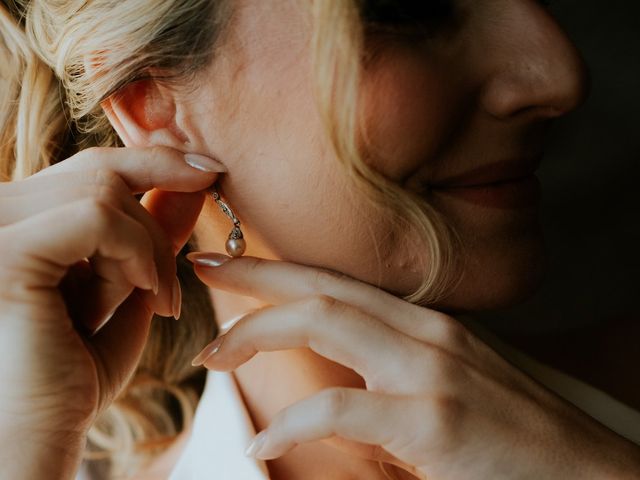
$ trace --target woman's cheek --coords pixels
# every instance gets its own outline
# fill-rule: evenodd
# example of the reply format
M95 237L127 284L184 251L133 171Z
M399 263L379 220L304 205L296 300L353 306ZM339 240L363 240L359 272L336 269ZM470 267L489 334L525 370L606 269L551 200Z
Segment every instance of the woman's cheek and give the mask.
M376 169L391 179L400 180L425 164L437 161L436 156L441 154L442 147L456 130L462 109L465 93L443 68L422 57L416 51L390 51L364 72L362 102L364 114L365 141L375 161Z

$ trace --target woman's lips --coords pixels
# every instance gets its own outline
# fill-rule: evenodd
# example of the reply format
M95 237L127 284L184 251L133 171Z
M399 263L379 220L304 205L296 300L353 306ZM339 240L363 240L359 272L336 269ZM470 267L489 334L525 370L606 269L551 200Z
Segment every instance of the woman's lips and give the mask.
M435 179L423 183L427 195L439 195L453 197L469 203L485 207L504 209L519 209L536 207L540 200L541 189L539 181L535 174L543 156L541 152L535 155L514 156L507 160L481 165L456 174L452 174L445 178Z
M429 193L455 197L459 199L479 206L504 209L517 209L534 207L539 203L541 190L539 179L533 174L525 176L496 182L464 186L433 186L429 187Z

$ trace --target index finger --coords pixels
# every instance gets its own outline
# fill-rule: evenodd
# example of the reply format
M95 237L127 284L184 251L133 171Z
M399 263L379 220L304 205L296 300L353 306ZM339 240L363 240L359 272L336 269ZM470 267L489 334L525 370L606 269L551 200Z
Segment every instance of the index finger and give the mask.
M233 258L214 253L198 253L192 252L186 257L195 264L195 272L202 281L212 287L260 299L274 305L300 300L313 295L326 295L356 307L368 314L377 318L387 325L414 338L432 343L438 343L443 322L447 323L453 320L443 313L414 305L379 288L344 274L332 270L276 260L270 260L248 256Z
M227 171L226 167L215 159L201 155L186 154L170 147L155 146L144 148L132 147L114 148L98 147L86 149L59 163L47 168L24 180L35 188L39 182L49 182L52 175L65 175L65 180L73 182L75 177L78 182L87 182L87 175L93 175L100 170L109 170L119 175L134 194L146 192L154 188L170 191L195 192L207 188L216 179L216 175Z

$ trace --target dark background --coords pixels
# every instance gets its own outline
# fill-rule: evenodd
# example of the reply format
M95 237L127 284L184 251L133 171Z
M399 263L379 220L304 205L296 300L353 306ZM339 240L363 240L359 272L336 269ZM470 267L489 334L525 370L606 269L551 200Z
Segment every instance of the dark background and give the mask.
M590 69L593 84L591 94L585 105L568 116L556 121L539 175L543 185L542 217L549 253L548 275L545 284L531 300L516 308L483 316L483 321L498 333L522 332L543 334L606 322L633 321L640 323L639 307L640 287L640 131L637 118L640 112L640 1L555 0L551 2L551 11L582 53ZM635 340L640 350L640 336Z

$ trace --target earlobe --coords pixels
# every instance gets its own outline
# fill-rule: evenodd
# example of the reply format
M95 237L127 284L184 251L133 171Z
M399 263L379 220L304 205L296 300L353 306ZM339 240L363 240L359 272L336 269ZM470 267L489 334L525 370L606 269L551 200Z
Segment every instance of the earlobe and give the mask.
M125 145L131 147L135 146L144 147L155 145L162 145L182 150L188 141L187 137L176 124L176 106L173 96L169 93L162 90L154 80L142 80L128 85L102 102L101 105L110 122Z

